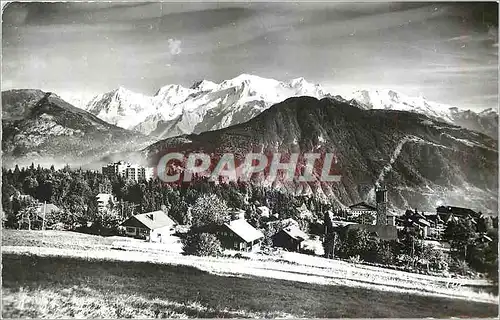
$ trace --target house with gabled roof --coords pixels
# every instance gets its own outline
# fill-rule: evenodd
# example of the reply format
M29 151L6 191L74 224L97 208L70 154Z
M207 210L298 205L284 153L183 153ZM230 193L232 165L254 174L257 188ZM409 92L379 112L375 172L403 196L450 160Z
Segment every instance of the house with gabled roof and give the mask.
M256 251L260 250L261 243L264 237L263 233L252 226L244 219L235 219L227 223L225 223L218 229L217 235L223 247L230 249L244 251Z
M37 203L36 205L28 207L26 210L22 210L18 215L19 227L20 228L27 225L28 229L44 229L48 226L45 225L48 217L52 214L59 212L60 210L57 206L53 204L41 203Z
M452 206L440 206L436 208L436 212L441 216L443 217L447 217L451 214L455 217L461 218L465 218L469 217L474 218L474 219L479 218L480 214L475 211L471 209L467 208Z
M172 235L175 231L177 223L168 216L165 212L160 210L136 215L130 217L120 225L125 228L125 234L126 236L144 239L151 242L162 242L163 239Z
M368 204L369 203L364 202L360 202L353 205L349 206L349 215L353 217L357 217L363 214L367 213L376 217L377 213L377 208Z
M282 229L275 234L272 238L274 246L279 247L286 249L290 251L299 251L301 247L301 243L305 240L309 239L308 235L300 229L298 225L292 224Z

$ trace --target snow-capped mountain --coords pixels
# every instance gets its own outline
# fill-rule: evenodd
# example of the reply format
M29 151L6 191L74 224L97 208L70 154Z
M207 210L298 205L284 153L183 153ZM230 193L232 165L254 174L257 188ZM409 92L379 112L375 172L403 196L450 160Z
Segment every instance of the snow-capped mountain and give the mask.
M498 141L482 134L440 121L432 120L418 113L389 110L364 110L340 99L324 98L320 100L306 97L288 99L271 107L247 122L219 130L170 138L156 142L143 151L151 165L157 165L163 155L171 150L182 153L205 152L215 159L226 153L232 153L240 163L249 152L277 153L284 154L318 152L324 153L331 152L336 155L335 171L341 175L341 181L337 183L317 182L303 183L299 181L283 182L278 179L266 181L256 174L254 182L297 193L314 195L345 206L362 201L374 201L373 186L382 183L388 188L391 206L398 209L415 208L422 210L434 210L438 202L473 208L485 212L496 212L498 207ZM370 189L362 190L362 185L369 185Z
M189 88L178 85L169 85L162 87L153 97L136 93L121 87L110 92L97 96L88 103L86 110L109 123L156 137L160 139L184 134L199 133L223 128L250 120L274 104L291 97L308 96L319 98L334 96L327 92L319 85L307 82L303 77L284 82L247 74L242 74L232 79L217 83L206 80L198 81ZM364 109L384 109L406 111L425 115L433 119L443 121L484 133L496 139L498 127L498 113L491 109L478 113L439 103L429 101L423 97L411 97L392 90L362 90L340 95L336 98L347 100L351 105Z
M343 98L352 102L356 102L357 107L369 109L380 109L406 111L422 114L434 119L444 121L461 126L466 128L484 133L495 138L497 137L498 123L498 113L490 108L481 112L477 113L470 110L465 110L449 105L433 102L428 100L422 96L418 97L410 97L401 93L391 90L361 90L348 94L344 94Z
M2 142L3 164L7 166L15 164L28 164L32 162L55 164L68 163L81 165L94 159L101 159L105 154L133 150L142 144L151 144L151 138L138 133L129 131L110 124L87 112L68 103L55 94L34 89L17 89L2 92Z
M148 96L120 88L104 94L97 96L88 103L86 109L103 120L123 128L130 129L162 138L183 134L198 133L205 131L219 129L247 121L274 104L295 96L309 96L321 98L328 94L318 85L309 83L303 78L299 78L284 82L246 74L242 74L232 79L224 81L218 84L207 80L199 81L189 88L176 85L168 85L163 87L153 96Z

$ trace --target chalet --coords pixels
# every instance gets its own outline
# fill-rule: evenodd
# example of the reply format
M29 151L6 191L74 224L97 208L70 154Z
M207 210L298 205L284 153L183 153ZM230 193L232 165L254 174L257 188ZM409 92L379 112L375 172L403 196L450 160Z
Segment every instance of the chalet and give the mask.
M438 213L432 212L422 212L422 214L425 218L425 219L431 223L431 227L436 228L438 228L443 227L445 222L442 217Z
M262 232L256 229L251 225L244 219L235 219L227 223L224 224L217 233L218 233L218 237L221 242L222 246L228 249L231 249L243 251L259 251L261 243L264 236Z
M430 238L431 233L434 239L437 231L433 226L434 226L433 222L428 219L426 215L422 212L420 213L417 209L413 210L407 210L401 218L400 222L404 228L411 229L418 233L421 238L425 239Z
M301 247L301 243L309 238L307 234L300 229L297 225L291 225L284 228L275 234L272 238L274 246L279 247L286 249L290 251L299 251Z
M30 229L43 229L46 227L45 222L48 215L61 211L58 207L53 204L46 204L48 203L40 204L40 203L35 206L28 207L27 210L23 210L18 214L19 228L21 228L25 225Z
M441 206L436 208L436 212L442 217L446 217L450 214L451 214L455 217L460 218L464 218L468 217L477 218L481 215L471 209L467 208L451 206Z
M354 217L358 217L363 214L368 214L373 215L375 218L377 214L377 208L370 205L365 202L361 202L356 204L349 206L349 214Z
M152 242L162 242L162 238L168 237L174 233L176 224L164 211L154 211L133 216L124 221L121 226L125 228L125 234L130 237L140 238Z
M256 208L256 212L261 216L259 217L269 218L271 214L271 213L270 209L266 206L260 206Z
M354 230L366 230L372 237L377 238L388 241L397 240L397 230L395 226L385 225L374 225L356 224L347 225L347 231Z
M304 202L301 206L296 208L296 210L298 214L301 219L309 219L313 218L313 214L307 207L305 203Z
M40 217L44 217L46 216L60 211L60 210L56 205L48 203L44 203L46 204L40 204L37 209L37 213Z
M428 246L432 247L434 249L442 252L443 253L447 255L450 254L451 250L451 246L448 242L432 240L423 240L423 243Z

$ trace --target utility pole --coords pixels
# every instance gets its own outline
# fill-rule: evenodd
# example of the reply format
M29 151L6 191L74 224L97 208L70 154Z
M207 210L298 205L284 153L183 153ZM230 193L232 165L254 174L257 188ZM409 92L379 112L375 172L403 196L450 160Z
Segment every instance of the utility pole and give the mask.
M46 213L46 201L44 201L43 217L42 224L42 231L46 230L45 229Z
M30 210L27 211L28 221L28 230L31 230L31 214Z
M414 254L415 248L414 243L414 239L413 235L411 236L412 242L412 257L411 261L412 265L412 269L414 266Z
M337 235L334 231L333 235L333 239L332 254L332 260L334 257L335 249L336 241L336 237Z
M466 257L467 255L467 242L464 247L465 247L464 255L464 259L463 270L465 276Z

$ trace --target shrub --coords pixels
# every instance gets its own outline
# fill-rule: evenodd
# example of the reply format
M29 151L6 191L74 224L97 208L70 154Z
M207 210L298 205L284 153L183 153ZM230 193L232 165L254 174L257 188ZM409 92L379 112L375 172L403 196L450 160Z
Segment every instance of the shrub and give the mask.
M220 242L215 235L207 233L196 233L187 235L185 239L183 239L183 249L186 254L194 255L199 256L221 256L223 250Z
M355 255L357 256L352 256L348 258L349 262L354 263L360 263L361 261L361 259L359 255Z
M376 262L379 263L387 265L393 264L395 258L393 252L392 247L390 243L386 241L381 241L378 245L376 249Z
M453 259L450 264L449 266L449 270L454 273L464 276L470 274L471 270L470 266L465 261L457 259Z

